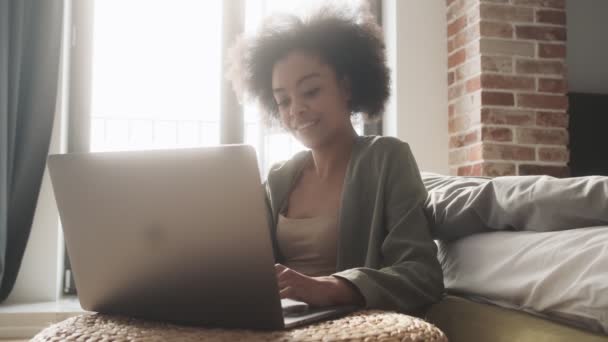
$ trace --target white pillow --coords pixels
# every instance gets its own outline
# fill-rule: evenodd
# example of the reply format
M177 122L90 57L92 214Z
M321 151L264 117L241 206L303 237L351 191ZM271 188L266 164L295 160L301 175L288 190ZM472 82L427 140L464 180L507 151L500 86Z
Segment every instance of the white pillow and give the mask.
M515 176L494 178L447 176L421 172L422 180L429 194L426 204L426 213L431 218L433 238L441 240L453 240L476 233L500 230L516 230L553 231L592 226L608 225L608 177L600 176L593 176L566 178L561 179L548 176Z
M584 228L553 232L498 232L477 234L452 242L440 242L439 257L443 269L445 285L449 292L485 298L485 301L501 306L537 313L576 325L585 327L590 330L608 334L608 226Z

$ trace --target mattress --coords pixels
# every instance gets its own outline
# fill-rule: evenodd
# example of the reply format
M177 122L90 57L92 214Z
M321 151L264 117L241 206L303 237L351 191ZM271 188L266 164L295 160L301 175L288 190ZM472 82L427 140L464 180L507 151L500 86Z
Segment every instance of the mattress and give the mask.
M506 308L514 309L601 334L608 334L608 226L575 229L555 232L500 232L476 234L456 241L439 243L439 258L443 269L445 286L448 291Z
M426 319L442 330L447 336L450 342L490 341L497 342L510 342L514 341L523 342L608 342L608 337L534 316L524 312L502 308L491 304L482 304L460 297L450 295L446 297L439 303L431 307L426 315Z

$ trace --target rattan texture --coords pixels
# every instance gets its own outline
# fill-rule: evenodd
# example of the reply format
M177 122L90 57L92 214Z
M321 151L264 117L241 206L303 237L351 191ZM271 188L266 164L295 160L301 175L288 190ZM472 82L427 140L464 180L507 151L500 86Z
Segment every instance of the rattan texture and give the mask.
M231 341L448 341L443 332L433 325L419 318L398 313L374 310L367 310L354 313L347 316L285 331L266 331L234 330L185 326L153 321L149 321L121 316L115 316L100 314L83 314L52 325L37 334L31 341L187 341L212 341L216 342Z

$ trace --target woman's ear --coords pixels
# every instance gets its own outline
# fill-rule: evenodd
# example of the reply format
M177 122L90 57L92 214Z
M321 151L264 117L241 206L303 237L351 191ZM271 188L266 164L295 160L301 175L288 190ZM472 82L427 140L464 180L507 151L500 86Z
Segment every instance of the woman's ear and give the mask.
M339 83L340 90L342 93L347 104L348 110L349 112L352 111L352 88L350 79L346 76L343 76Z
M345 76L341 79L340 83L340 87L344 94L346 99L350 102L352 98L352 90L351 83L350 79L346 76Z

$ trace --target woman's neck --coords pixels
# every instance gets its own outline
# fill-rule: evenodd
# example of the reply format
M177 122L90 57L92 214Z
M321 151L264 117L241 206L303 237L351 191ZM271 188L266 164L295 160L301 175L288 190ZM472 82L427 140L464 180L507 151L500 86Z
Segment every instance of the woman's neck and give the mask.
M340 176L342 177L349 163L353 146L357 135L356 131L353 129L344 134L336 137L332 142L312 151L312 168L321 181L325 181Z

